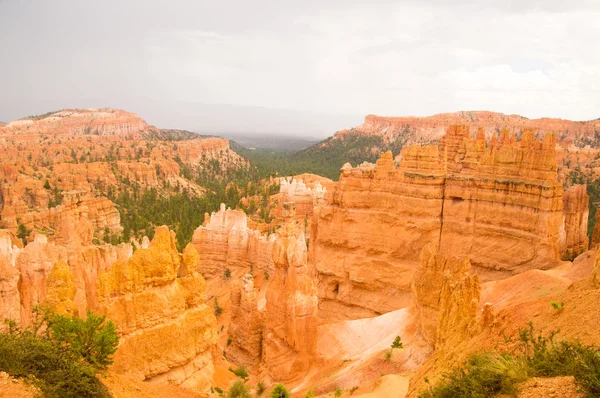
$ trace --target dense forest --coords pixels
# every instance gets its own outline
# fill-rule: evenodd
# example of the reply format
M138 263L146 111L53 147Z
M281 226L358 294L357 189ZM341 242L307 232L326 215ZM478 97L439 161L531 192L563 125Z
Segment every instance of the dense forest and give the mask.
M375 162L383 151L391 150L394 156L399 154L405 142L400 140L390 143L385 143L382 136L371 136L350 132L344 136L344 139L337 139L330 137L319 143L299 151L264 149L249 149L233 142L231 144L232 149L242 156L248 159L256 168L259 176L264 177L279 175L284 176L306 173L312 173L335 180L339 179L340 169L348 161L354 166L365 161Z

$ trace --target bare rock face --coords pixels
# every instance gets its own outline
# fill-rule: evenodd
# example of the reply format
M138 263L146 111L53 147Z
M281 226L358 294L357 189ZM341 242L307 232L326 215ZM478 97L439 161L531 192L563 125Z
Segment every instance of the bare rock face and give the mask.
M33 242L29 243L18 257L16 261L16 268L20 274L19 286L21 315L21 322L22 326L27 326L31 323L32 317L32 311L35 306L43 304L46 297L47 285L48 277L52 271L56 263L60 261L64 262L68 261L68 254L66 248L49 243L45 235L37 235Z
M270 255L274 237L265 237L256 230L248 228L246 215L243 211L227 209L223 203L218 212L205 217L204 225L197 228L194 232L192 243L202 256L199 271L208 281L222 275L227 268L248 270L256 268L271 272L273 268L273 261Z
M20 322L20 298L18 288L19 272L13 266L4 256L0 255L0 319L10 319L18 323ZM4 323L0 327L1 332L4 328Z
M291 178L291 182L286 179L282 179L280 183L280 190L278 200L279 205L272 212L274 217L283 218L283 211L282 204L291 202L295 204L296 217L300 219L304 219L312 216L314 207L323 203L325 194L328 190L318 181L314 182L311 187L306 185L302 179Z
M463 339L471 336L477 329L476 317L480 294L480 287L478 275L469 275L471 265L468 259L438 254L435 245L430 244L423 249L419 266L416 271L413 283L414 304L412 309L415 315L417 329L410 357L418 363L422 362L434 350L442 350Z
M560 233L560 250L562 258L570 260L575 258L578 255L588 250L589 243L588 232L589 198L586 192L586 187L583 185L573 185L563 193L563 209L564 219Z
M548 133L543 140L535 139L531 130L524 131L519 141L507 130L487 143L482 128L473 139L465 126L450 126L439 145L409 146L403 150L398 168L390 152L384 153L375 165L366 163L354 168L349 165L343 167L339 183L325 196L325 204L315 208L311 229L310 258L318 278L321 316L324 322L372 316L408 306L411 299L410 286L420 251L430 242L436 243L442 252L468 258L483 279L497 279L534 268L548 268L561 259L560 236L563 219L563 190L557 179L554 135ZM568 218L574 222L585 219L585 208L576 205ZM563 236L570 242L583 240L573 227L567 227ZM564 250L572 250L573 243L567 243Z
M264 323L264 306L260 310L253 281L253 276L250 274L245 274L243 278L234 282L232 287L231 302L231 319L228 331L228 335L231 339L231 343L226 354L229 361L247 366L253 366L258 364L262 358L262 350Z
M46 281L46 296L44 300L44 306L56 313L65 316L74 316L76 311L74 301L76 290L71 269L67 263L59 260L54 265Z
M115 359L114 369L119 372L126 372L146 381L175 383L195 390L204 391L208 389L213 371L210 349L215 344L217 335L215 318L212 309L204 304L206 287L204 279L197 271L199 255L190 244L181 255L177 252L175 234L166 227L159 227L147 249L138 249L128 261L117 260L110 269L100 275L98 281L99 310L117 323L121 340Z
M308 274L307 261L307 250L304 235L301 231L301 226L294 222L287 222L278 232L278 236L273 248L274 274L270 277L266 297L266 313L264 339L264 362L268 368L271 376L274 380L285 382L298 379L305 375L310 364L310 359L316 352L318 317L317 319L318 303L317 290L313 281Z

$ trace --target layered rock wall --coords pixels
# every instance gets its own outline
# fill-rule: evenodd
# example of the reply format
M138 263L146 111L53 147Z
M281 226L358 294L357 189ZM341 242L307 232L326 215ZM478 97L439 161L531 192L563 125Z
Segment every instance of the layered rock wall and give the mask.
M367 163L354 168L348 164L343 167L340 180L325 198L325 204L315 208L311 228L310 262L318 279L321 316L325 322L376 315L409 305L411 299L410 286L420 251L430 242L436 243L442 252L470 258L475 270L485 279L501 278L533 268L548 268L559 262L562 253L586 246L580 231L585 217L584 196L569 195L570 210L563 216L563 190L557 179L557 168L555 160L555 136L549 133L541 140L535 139L532 131L524 130L519 141L506 129L488 143L481 128L472 139L468 126L451 126L438 145L410 146L404 149L397 169L390 152L383 154L374 166ZM569 220L569 227L563 228L563 217ZM561 250L561 227L565 244Z
M560 233L560 250L562 258L568 260L572 260L578 255L588 250L589 245L588 228L589 206L589 197L586 192L586 187L583 185L573 185L563 193L563 221Z

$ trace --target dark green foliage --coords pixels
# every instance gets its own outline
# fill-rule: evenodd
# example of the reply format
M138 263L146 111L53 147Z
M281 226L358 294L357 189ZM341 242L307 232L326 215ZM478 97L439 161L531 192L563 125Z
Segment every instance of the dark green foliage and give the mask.
M290 151L266 149L249 150L238 145L232 144L232 149L249 160L257 168L258 174L262 177L273 175L287 176L300 174L305 172L317 174L335 180L339 180L340 170L344 163L349 162L354 166L365 161L373 162L377 160L381 152L391 150L394 156L399 153L406 140L403 136L392 143L385 143L382 136L370 136L359 133L350 132L345 135L343 139L335 139L331 137L308 148L298 151Z
M314 392L311 390L310 390L306 393L305 398L314 398L315 396Z
M396 336L396 337L391 346L392 350L394 348L403 348L403 344L400 336Z
M564 304L563 302L551 301L551 306L558 311L562 311L564 308Z
M290 398L290 394L283 384L277 384L274 388L271 393L271 398Z
M227 369L235 375L241 378L245 381L249 376L248 372L247 371L244 366L238 366L238 367L234 369L230 367L231 368Z
M51 189L48 179L47 181L47 178L43 186L44 189L49 190Z
M105 370L107 366L113 363L112 355L116 352L118 343L118 337L116 327L112 321L106 321L106 315L100 316L88 310L86 320L76 317L66 317L58 315L48 315L47 321L51 339L64 347L66 347L76 355L84 360L96 370Z
M446 375L442 382L419 395L423 398L478 397L489 397L501 394L515 395L517 388L517 384L531 377L543 377L574 376L577 384L591 397L600 396L600 349L592 346L588 347L576 342L555 342L556 331L552 331L547 337L540 333L536 334L531 323L528 328L519 329L519 345L515 353L497 353L485 352L472 355L463 366Z
M216 296L214 300L215 304L215 308L214 312L216 317L220 316L222 314L223 310L223 309L219 304L217 299Z
M104 318L88 313L88 319L84 320L47 314L42 318L37 311L33 326L25 330L19 330L14 322L6 321L9 325L9 334L0 334L0 369L14 377L28 379L42 391L44 397L54 398L97 397L110 397L109 392L95 375L99 369L105 369L113 360L109 357L115 352L118 339L114 325L110 322L104 323ZM43 329L45 333L38 333Z
M259 381L256 386L256 392L257 396L259 396L263 394L265 390L265 386L263 381Z
M334 397L338 398L342 396L343 395L343 391L339 388L336 388L335 392L334 393Z
M28 244L27 243L27 238L31 232L31 230L27 229L25 225L21 223L18 225L17 232L17 237L21 239L24 245Z
M224 272L224 278L228 280L229 279L231 278L231 271L228 269L227 268Z
M250 398L250 394L249 390L246 386L243 381L238 380L232 385L228 391L227 396L227 398Z

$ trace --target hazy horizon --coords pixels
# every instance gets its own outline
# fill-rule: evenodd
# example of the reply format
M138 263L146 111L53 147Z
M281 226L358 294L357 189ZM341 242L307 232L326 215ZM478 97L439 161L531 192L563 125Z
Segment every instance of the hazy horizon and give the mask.
M17 118L64 108L117 107L135 113L160 128L181 128L208 134L285 134L318 139L361 123L367 113L388 116L423 116L460 111L483 110L522 115L529 118L552 117L582 121L600 118L600 53L596 39L600 36L600 2L582 0L568 2L533 0L526 1L462 0L451 2L406 0L282 2L226 0L222 2L138 0L123 2L111 0L96 4L68 0L44 1L0 0L0 36L11 39L0 42L0 52L4 57L0 79L0 120L7 123Z

